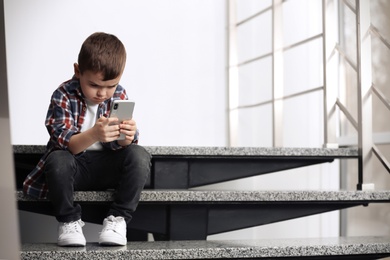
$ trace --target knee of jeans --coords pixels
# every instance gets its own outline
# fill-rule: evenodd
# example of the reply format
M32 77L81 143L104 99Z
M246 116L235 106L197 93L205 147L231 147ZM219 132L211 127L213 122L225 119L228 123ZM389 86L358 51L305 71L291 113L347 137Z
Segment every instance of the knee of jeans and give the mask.
M57 150L59 151L54 151L48 155L47 159L46 160L44 171L45 171L46 177L50 177L54 175L59 175L70 174L73 172L70 170L73 166L73 155L71 154L67 151L61 150Z
M130 161L137 163L139 166L140 167L144 168L149 174L149 172L151 165L151 156L149 152L143 147L138 145L132 145L126 148L127 152L126 156L130 159Z

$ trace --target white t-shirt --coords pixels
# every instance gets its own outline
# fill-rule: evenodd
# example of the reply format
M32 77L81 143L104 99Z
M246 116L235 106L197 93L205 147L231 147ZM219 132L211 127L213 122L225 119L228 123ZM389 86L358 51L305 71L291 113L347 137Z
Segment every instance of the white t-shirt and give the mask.
M94 104L87 101L87 109L83 124L81 130L83 132L93 127L97 119L98 104ZM96 142L86 149L89 150L102 150L103 147L102 146L100 142Z

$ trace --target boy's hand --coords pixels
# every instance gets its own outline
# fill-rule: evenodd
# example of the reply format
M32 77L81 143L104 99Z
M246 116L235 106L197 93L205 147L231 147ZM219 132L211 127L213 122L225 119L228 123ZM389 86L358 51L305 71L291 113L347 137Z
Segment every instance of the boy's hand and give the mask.
M77 154L83 151L93 144L98 141L103 142L108 142L115 141L119 137L120 133L120 126L117 118L112 118L100 117L96 122L94 126L84 132L79 133L72 136L69 141L69 149L73 154Z
M93 128L95 129L95 134L98 141L103 142L110 142L115 140L119 137L120 133L120 126L117 118L112 118L100 117L96 122Z
M125 136L125 140L119 140L118 143L123 146L125 146L130 144L133 142L136 132L137 128L136 123L133 119L125 121L124 121L119 124L120 129L120 133L124 134Z

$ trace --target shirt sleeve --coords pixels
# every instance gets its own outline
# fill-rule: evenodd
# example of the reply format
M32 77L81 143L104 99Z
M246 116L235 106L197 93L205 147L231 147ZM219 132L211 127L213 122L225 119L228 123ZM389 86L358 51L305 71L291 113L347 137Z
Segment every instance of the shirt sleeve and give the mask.
M71 101L67 95L60 90L56 90L53 94L51 100L48 111L46 119L45 124L50 136L50 140L54 145L56 147L63 150L67 150L69 145L69 141L72 135L78 133L80 129L78 127L74 116L79 114L79 111L73 111Z

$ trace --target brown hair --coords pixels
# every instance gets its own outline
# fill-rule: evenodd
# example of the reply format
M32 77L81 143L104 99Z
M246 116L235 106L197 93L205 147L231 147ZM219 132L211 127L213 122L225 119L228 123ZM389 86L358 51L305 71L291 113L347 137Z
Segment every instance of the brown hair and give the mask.
M78 58L79 69L81 74L86 71L89 70L95 73L99 72L103 73L103 79L104 81L113 79L117 77L122 73L125 66L126 60L126 51L123 43L114 35L98 32L91 35L86 39L82 45Z

